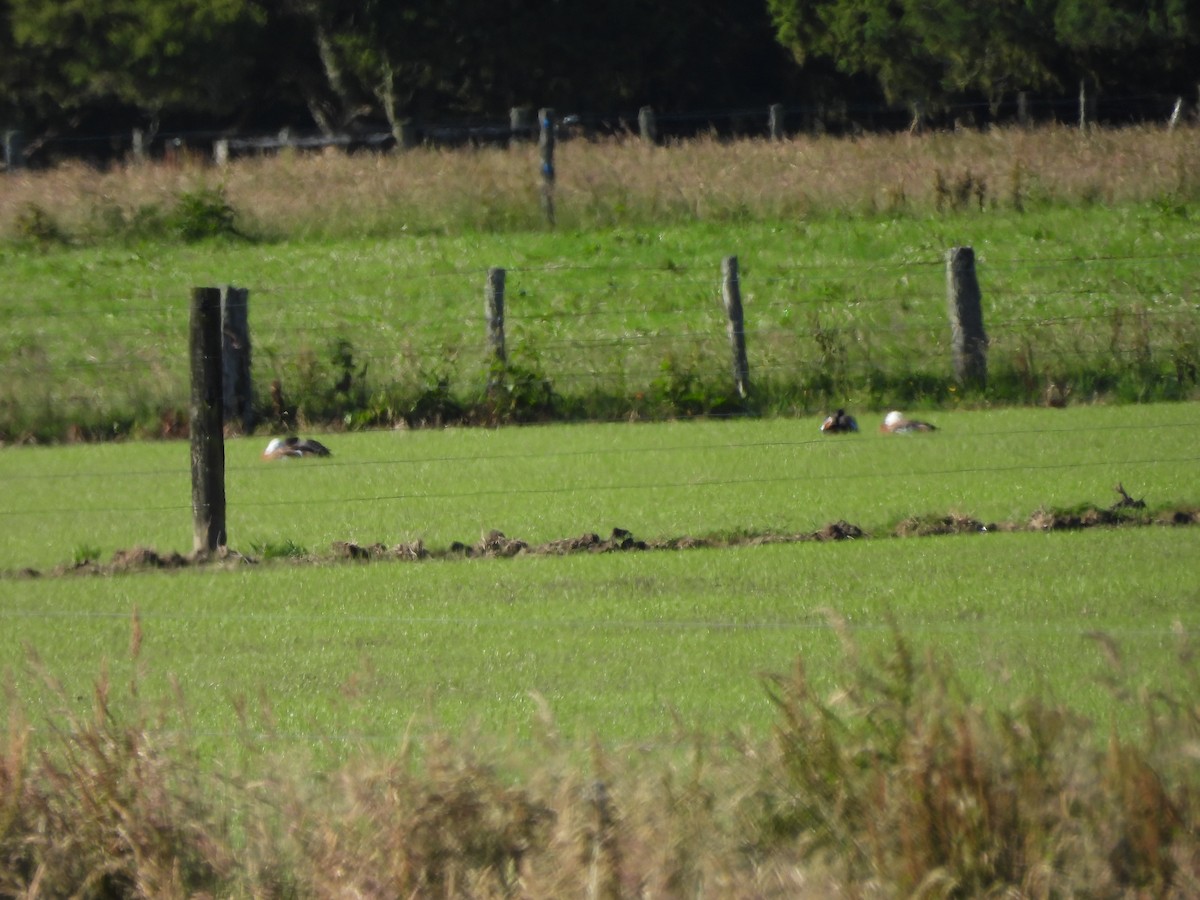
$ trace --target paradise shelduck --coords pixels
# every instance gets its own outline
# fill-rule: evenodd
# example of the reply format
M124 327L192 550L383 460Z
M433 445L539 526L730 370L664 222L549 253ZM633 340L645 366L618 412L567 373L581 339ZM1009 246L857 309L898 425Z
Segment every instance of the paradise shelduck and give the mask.
M893 410L887 414L880 430L885 433L898 434L904 434L918 432L927 432L937 430L935 426L927 422L906 418L901 412Z
M263 453L263 459L270 460L289 458L298 458L312 456L327 457L331 455L331 451L318 441L311 439L301 439L295 436L291 436L284 438L275 438L270 441Z
M839 408L834 415L827 417L820 426L820 430L825 433L839 433L858 432L858 425L854 417L846 413L844 409Z

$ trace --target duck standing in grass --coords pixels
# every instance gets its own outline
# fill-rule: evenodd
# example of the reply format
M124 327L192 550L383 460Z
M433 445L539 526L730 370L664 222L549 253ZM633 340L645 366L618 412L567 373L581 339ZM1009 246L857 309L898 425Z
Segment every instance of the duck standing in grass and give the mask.
M300 458L313 456L322 457L327 457L331 455L331 451L318 441L311 439L301 439L295 435L284 438L275 438L270 441L263 453L263 459L270 460L289 458Z
M893 410L887 414L880 430L885 433L894 434L904 434L920 432L929 432L937 430L935 426L927 422L907 418L901 412Z
M833 415L827 417L822 423L820 427L821 432L826 433L845 433L858 431L858 425L854 417L847 414L844 409L839 408Z

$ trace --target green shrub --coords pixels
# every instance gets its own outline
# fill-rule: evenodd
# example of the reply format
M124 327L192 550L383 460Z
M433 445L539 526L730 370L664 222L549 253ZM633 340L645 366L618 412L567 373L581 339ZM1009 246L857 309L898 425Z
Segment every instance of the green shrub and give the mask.
M490 420L498 422L528 422L545 420L554 416L556 407L556 396L552 385L534 351L523 348L512 354L506 362L497 361L491 366L483 405Z
M166 225L178 238L186 242L191 242L220 237L245 237L236 226L237 213L227 200L222 188L202 188L182 193L166 217Z

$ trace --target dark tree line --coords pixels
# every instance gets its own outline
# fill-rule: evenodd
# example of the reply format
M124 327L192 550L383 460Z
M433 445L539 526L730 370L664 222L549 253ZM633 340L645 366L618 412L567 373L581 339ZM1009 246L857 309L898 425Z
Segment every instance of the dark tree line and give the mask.
M404 121L503 116L514 106L553 106L560 110L602 115L650 104L660 111L760 107L775 101L797 105L880 104L932 113L958 101L984 101L994 109L1018 91L1066 92L1084 80L1103 90L1175 92L1194 100L1200 73L1200 0L748 0L133 0L0 0L0 127L21 128L33 146L47 137L128 129L258 129L309 125L328 133L401 126Z
M950 0L766 0L780 40L802 65L811 60L827 60L843 73L871 76L888 101L907 105L915 111L936 109L968 94L983 97L994 110L1005 97L1020 91L1063 91L1080 82L1097 90L1176 92L1194 98L1200 71L1200 0Z

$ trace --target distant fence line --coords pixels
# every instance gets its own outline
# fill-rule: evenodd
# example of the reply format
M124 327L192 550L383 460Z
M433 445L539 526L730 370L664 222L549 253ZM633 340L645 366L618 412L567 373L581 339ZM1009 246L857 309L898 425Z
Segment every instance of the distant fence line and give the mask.
M633 113L555 116L528 106L512 107L507 120L426 122L405 118L392 128L333 134L306 134L286 126L273 134L233 135L208 132L149 134L138 127L127 133L48 140L32 146L21 129L2 127L4 168L10 172L25 167L27 155L45 145L67 148L106 144L112 156L126 155L135 162L149 158L153 144L159 145L158 155L169 161L182 155L208 156L219 166L240 155L273 153L281 150L364 149L409 149L417 146L506 145L537 141L540 132L562 139L610 134L635 134L646 143L657 144L670 137L685 137L714 131L732 136L760 136L779 141L791 135L872 131L918 130L930 124L969 125L996 120L1026 126L1038 121L1071 122L1084 129L1101 121L1099 102L1103 99L1116 109L1137 110L1108 116L1115 121L1158 121L1173 129L1188 119L1200 119L1200 86L1194 102L1179 95L1103 98L1081 81L1077 95L1042 99L1022 90L995 110L985 103L950 104L937 117L918 104L915 110L835 102L818 105L791 105L779 102L760 108L665 112L646 104Z
M254 423L254 395L251 374L251 341L248 322L249 289L228 286L193 288L190 309L189 344L191 399L189 417L191 447L194 548L197 553L217 553L226 543L224 476L224 422L237 417L248 430ZM975 271L975 254L971 247L954 247L946 252L948 310L951 328L952 366L958 383L965 387L982 387L986 384L988 339L984 330L981 293ZM744 402L750 394L750 372L736 256L726 256L721 264L721 291L730 350L733 394ZM488 271L484 289L485 340L491 360L488 388L489 394L502 388L508 365L504 320L506 270L495 266Z

